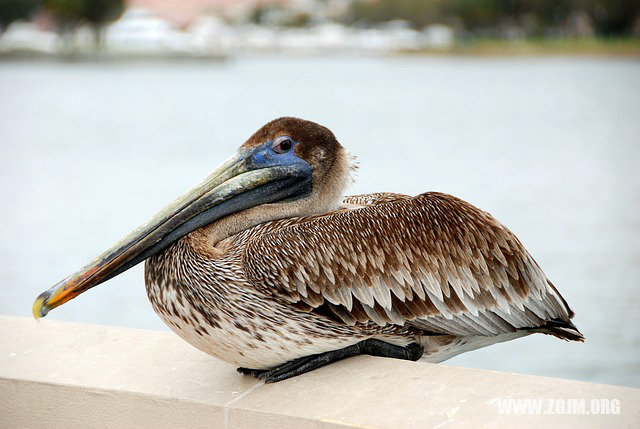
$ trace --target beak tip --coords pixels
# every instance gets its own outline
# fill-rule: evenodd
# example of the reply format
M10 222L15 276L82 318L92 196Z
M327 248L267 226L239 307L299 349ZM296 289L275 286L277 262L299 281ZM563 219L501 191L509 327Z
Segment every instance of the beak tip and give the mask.
M32 311L33 316L37 320L42 317L46 316L49 310L46 305L46 302L50 295L48 290L37 297L33 304Z

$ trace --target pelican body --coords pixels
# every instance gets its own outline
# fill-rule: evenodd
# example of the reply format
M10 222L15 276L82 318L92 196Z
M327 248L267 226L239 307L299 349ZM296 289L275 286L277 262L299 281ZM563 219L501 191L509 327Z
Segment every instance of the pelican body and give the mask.
M39 296L34 303L34 317L41 317L68 300L145 260L146 291L154 310L177 335L204 352L240 367L239 371L274 383L347 357L363 354L401 359L439 362L463 352L535 333L549 334L565 340L581 341L585 339L571 321L574 312L516 237L491 215L453 196L432 192L415 196L387 193L343 197L354 167L351 158L330 130L313 122L287 117L268 122L244 143L232 157L200 183L96 259Z

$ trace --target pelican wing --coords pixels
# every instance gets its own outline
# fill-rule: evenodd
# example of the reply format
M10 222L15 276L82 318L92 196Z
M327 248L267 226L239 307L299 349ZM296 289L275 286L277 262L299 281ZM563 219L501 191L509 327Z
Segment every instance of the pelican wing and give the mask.
M345 323L409 324L433 333L457 335L496 335L521 329L540 329L565 338L575 335L570 319L573 315L567 304L517 238L491 215L455 197L439 193L427 193L414 197L396 194L381 193L344 198L344 209L324 215L272 223L249 240L244 256L245 271L255 287L293 303L308 311L328 310Z

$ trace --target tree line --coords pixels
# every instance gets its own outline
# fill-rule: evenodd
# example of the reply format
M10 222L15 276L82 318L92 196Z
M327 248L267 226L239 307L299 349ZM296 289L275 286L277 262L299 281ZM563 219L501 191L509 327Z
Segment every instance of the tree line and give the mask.
M369 25L381 23L395 19L404 20L417 29L435 23L447 24L459 30L473 35L502 36L507 28L519 27L527 30L527 36L547 36L550 29L556 29L571 25L570 21L580 17L588 19L595 34L601 36L623 36L632 34L640 24L640 0L357 0L352 4L345 21L350 24Z
M462 35L493 37L502 37L517 28L526 37L542 37L556 34L567 35L563 30L576 25L577 21L588 22L588 26L597 36L625 36L640 32L640 0L354 0L341 20L344 24L370 26L394 20L403 20L418 30L430 24L440 23L449 25ZM53 18L57 31L63 35L71 35L79 26L88 25L94 32L96 44L100 45L104 27L121 16L125 8L125 0L0 0L0 34L15 20L28 19L38 12L43 11ZM258 4L252 19L260 23L262 12L270 7ZM308 16L302 16L296 22L296 26L307 26L311 21Z
M104 28L108 23L118 19L125 10L125 0L0 0L0 34L14 21L31 19L37 12L44 12L52 17L58 32L64 36L70 36L79 26L88 25L93 31L96 45L100 46Z

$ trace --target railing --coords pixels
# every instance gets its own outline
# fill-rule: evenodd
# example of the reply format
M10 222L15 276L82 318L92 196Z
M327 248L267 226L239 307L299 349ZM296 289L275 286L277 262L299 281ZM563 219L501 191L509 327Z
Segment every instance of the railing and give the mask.
M76 324L46 320L38 322L27 318L0 316L0 427L14 428L23 427L214 427L306 428L311 427L512 427L640 427L640 389L523 375L369 357L352 358L280 383L266 384L237 373L234 367L197 351L173 334L111 327Z

